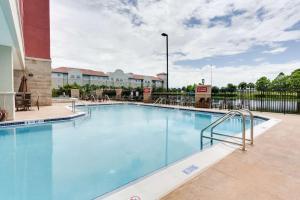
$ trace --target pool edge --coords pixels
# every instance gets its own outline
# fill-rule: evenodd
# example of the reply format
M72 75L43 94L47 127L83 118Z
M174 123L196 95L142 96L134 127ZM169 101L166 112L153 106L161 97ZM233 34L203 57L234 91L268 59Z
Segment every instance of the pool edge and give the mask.
M65 121L71 120L85 116L87 114L84 112L79 112L72 115L69 115L60 117L50 118L38 119L22 120L12 121L0 122L0 128L5 128L19 126L32 125L36 124L40 124L52 122Z

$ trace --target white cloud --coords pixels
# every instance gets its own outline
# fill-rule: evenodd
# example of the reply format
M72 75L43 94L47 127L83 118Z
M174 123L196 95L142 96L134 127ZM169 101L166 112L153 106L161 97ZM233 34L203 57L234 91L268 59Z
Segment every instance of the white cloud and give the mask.
M261 57L259 57L253 60L256 62L260 62L265 60L265 58Z
M281 53L286 51L288 49L285 47L278 47L280 48L276 48L268 51L264 51L264 53L277 54Z
M267 76L268 78L273 79L281 72L288 74L300 66L300 61L293 61L288 63L282 64L275 64L263 63L255 66L251 65L245 65L237 67L233 66L228 66L222 67L212 66L212 77L213 85L224 86L229 83L237 84L244 81L247 82L255 82L259 78L263 76ZM206 83L211 84L211 66L205 66L200 69L193 69L179 68L176 70L170 72L170 79L171 85L178 87L189 84L194 83L200 83L202 78L206 79Z
M147 74L155 74L165 70L165 40L160 36L161 32L169 33L170 63L171 73L182 79L171 82L172 87L197 81L198 73L189 71L189 76L180 75L182 70L189 70L182 67L171 64L180 59L198 59L220 55L230 55L244 52L253 46L262 44L272 46L276 42L300 39L300 31L284 31L300 20L300 6L298 0L285 0L276 2L269 0L259 1L261 0L249 1L239 0L223 1L213 0L209 1L191 0L160 0L139 0L136 8L133 4L125 4L118 0L80 0L76 1L68 0L51 0L51 31L52 67L60 66L85 67L92 69L107 71L112 71L119 67L126 71ZM217 16L225 16L231 14L233 10L246 10L242 15L232 16L232 22L230 27L220 25L209 28L209 20ZM191 17L200 18L203 23L195 28L187 28L182 22ZM252 69L242 66L224 67L224 71L229 69L253 72ZM266 11L263 22L256 17L256 11L263 7ZM263 72L264 68L254 67L259 72ZM201 74L206 67L200 66L204 68L198 70ZM185 55L179 54L173 54L180 51ZM227 79L221 78L224 83ZM280 66L288 66L284 64Z

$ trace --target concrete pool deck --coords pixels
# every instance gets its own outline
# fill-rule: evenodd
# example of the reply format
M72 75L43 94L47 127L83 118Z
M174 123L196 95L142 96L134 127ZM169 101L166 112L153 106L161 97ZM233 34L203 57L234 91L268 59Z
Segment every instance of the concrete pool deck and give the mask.
M264 113L256 112L258 114L281 119L282 121L265 132L256 139L254 147L250 148L245 152L238 150L234 151L233 153L214 165L174 191L165 196L162 200L199 200L220 199L224 200L239 199L249 200L256 199L268 200L295 199L299 199L300 195L300 131L299 127L300 121L300 115L287 115L272 113Z
M56 118L69 116L75 114L70 110L65 107L71 104L69 103L56 103L51 106L41 106L39 111L37 108L38 107L33 107L28 111L17 111L15 114L15 121L28 120L36 120L48 118Z
M67 106L71 106L71 103L53 103L52 106L41 106L39 111L35 106L30 109L29 111L17 111L15 114L15 120L13 121L32 120L36 120L50 118L54 118L67 117L75 114L70 110L72 109L68 109ZM90 104L102 104L99 102L95 103L91 102L87 102ZM114 103L112 100L110 103ZM108 102L104 102L102 103L106 103Z
M298 122L300 124L300 115L287 115L272 113L266 113L256 112L255 114L283 120L280 123L272 127L255 139L255 145L244 152L236 150L228 156L195 176L186 183L164 197L163 200L179 200L184 199L188 200L207 199L289 199L297 199L300 195L300 138L296 136L300 134ZM75 114L65 107L70 105L70 103L57 103L52 106L42 107L39 112L35 107L33 111L16 112L16 120L28 120L61 117L69 116Z

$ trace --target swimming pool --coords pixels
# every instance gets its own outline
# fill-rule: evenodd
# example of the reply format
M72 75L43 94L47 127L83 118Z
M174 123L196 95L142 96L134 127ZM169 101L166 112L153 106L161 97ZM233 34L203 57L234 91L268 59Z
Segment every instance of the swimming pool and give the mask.
M105 105L89 107L89 115L75 120L61 122L5 128L0 128L0 199L88 199L92 199L110 192L144 176L169 165L201 150L199 138L200 130L221 116L221 114L144 106L121 104L123 105ZM235 134L240 132L240 119L234 117L218 127L219 131ZM259 118L255 118L254 125L260 124L266 120ZM85 112L86 106L81 108ZM249 119L246 126L249 127Z

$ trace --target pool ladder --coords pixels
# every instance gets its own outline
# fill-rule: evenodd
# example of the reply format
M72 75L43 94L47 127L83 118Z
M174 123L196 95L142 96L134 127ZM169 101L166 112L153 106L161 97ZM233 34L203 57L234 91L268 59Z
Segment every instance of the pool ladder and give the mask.
M160 97L152 104L163 104L164 101L166 104L166 99L162 97Z
M201 136L200 140L201 144L201 149L203 149L203 138L210 139L210 143L212 146L214 140L218 141L237 145L242 146L242 150L245 151L246 149L246 141L253 145L254 143L253 129L254 125L254 118L253 114L250 110L246 109L242 109L238 110L233 110L227 113L227 114L213 122L203 129L201 131ZM242 120L242 137L240 137L219 133L215 132L214 129L225 121L232 118L237 115L241 116ZM246 114L244 113L248 113L250 117L250 139L246 139ZM232 139L233 140L227 140L214 137L214 135L232 138ZM204 132L210 128L210 136L206 136L205 137ZM241 142L237 142L233 139L238 139L242 141Z
M111 100L108 95L106 95L104 96L107 101L111 101Z

